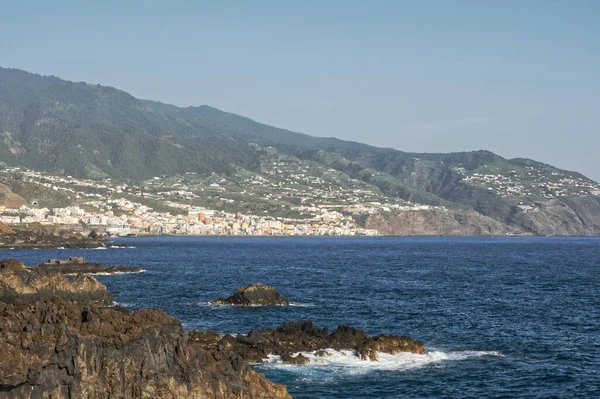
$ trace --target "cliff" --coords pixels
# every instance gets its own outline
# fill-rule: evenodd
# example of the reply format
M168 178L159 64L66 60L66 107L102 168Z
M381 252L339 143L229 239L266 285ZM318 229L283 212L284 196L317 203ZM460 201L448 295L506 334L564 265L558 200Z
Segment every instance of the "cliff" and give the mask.
M565 236L595 236L600 235L600 197L569 197L558 200L557 199L542 203L538 203L535 208L521 215L520 219L520 223L525 229L533 234L544 236L548 235Z
M512 228L496 220L474 212L445 210L424 210L422 211L392 212L387 212L370 215L366 221L365 228L378 230L383 235L423 235L453 235L457 236L486 235L504 235L521 231L517 228Z
M187 337L179 320L158 310L139 310L133 313L118 309L90 307L87 322L82 321L81 306L56 298L35 303L17 302L9 304L0 302L0 332L4 339L0 344L0 351L3 355L0 364L0 398L36 399L41 398L222 398L247 398L290 398L284 386L271 383L234 356L214 359L209 352L187 344Z
M399 211L383 212L371 215L366 220L364 227L377 230L384 235L435 235L474 236L499 235L576 236L595 236L600 235L600 197L594 196L574 196L536 202L532 209L522 210L516 206L503 220L498 220L473 211L441 210Z

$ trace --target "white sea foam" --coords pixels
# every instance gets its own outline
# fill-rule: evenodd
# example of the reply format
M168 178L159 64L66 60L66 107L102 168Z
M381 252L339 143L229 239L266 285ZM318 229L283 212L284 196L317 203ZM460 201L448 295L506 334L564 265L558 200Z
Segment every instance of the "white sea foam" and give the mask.
M123 302L119 302L113 301L113 306L128 307L133 307L133 304Z
M133 274L142 273L146 271L147 270L143 269L139 271L123 272L115 272L111 273L105 272L92 273L88 273L88 274L93 275L105 276L120 275Z
M310 303L299 303L291 302L290 301L289 306L294 307L314 307L317 305Z
M146 271L147 270L143 269L139 271L125 272L116 272L110 273L106 272L88 273L65 273L66 276L73 276L79 274L83 274L95 276L106 276L119 275L134 274L146 272Z
M263 366L302 373L306 372L310 369L336 374L361 374L376 370L383 371L401 371L424 367L450 361L456 361L485 356L503 356L499 351L467 351L445 352L433 350L423 354L401 353L394 355L383 353L377 353L378 361L364 361L351 350L338 351L331 349L326 349L327 356L318 356L313 352L301 352L301 354L309 359L309 363L305 365L296 365L284 364L279 356L269 355Z

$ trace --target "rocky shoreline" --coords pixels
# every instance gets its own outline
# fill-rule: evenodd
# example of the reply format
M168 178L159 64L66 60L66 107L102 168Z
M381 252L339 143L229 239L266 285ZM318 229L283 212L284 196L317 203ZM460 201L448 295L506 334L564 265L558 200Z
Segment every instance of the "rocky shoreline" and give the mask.
M298 352L314 352L320 356L328 356L326 349L352 350L365 361L377 361L377 353L424 352L424 344L402 336L369 336L362 331L342 325L330 334L327 329L316 329L311 322L289 322L274 329L254 330L245 335L221 335L211 331L185 331L179 320L159 310L140 309L133 312L112 305L112 296L103 284L89 275L79 274L67 278L63 273L49 272L40 267L28 268L18 260L0 260L0 334L4 339L0 341L0 398L154 398L286 399L291 398L285 386L271 382L252 368L251 364L263 362L270 355L278 355L287 363L306 364L308 359Z
M38 266L38 268L46 272L52 273L75 274L94 274L105 275L125 273L138 273L144 270L138 267L115 266L107 267L107 265L103 263L88 263L85 258L79 257L72 257L66 260L58 259L52 259Z

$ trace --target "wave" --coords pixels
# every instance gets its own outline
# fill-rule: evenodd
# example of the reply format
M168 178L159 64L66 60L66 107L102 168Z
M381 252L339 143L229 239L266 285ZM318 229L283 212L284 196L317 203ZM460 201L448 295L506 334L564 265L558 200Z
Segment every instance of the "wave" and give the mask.
M284 307L287 305L242 305L244 306L238 305L234 305L214 304L210 302L197 302L196 305L202 307L226 308L230 308L232 307L236 308L253 307L271 307L275 306L280 307ZM295 307L315 307L315 304L307 303L299 303L291 302L286 306Z
M113 301L112 307L113 306L117 306L125 308L133 308L134 306L134 305L130 303L122 302Z
M86 273L92 275L104 276L121 275L132 274L136 274L146 272L146 271L147 270L143 269L139 271L123 272L117 272L109 273L105 272L91 273Z
M503 356L499 351L463 351L447 352L432 350L424 354L401 353L394 355L383 353L377 353L379 361L364 361L351 350L345 350L337 351L333 349L326 349L326 356L319 356L312 352L299 352L310 360L307 365L292 365L283 363L280 356L269 355L265 363L256 366L284 370L292 372L305 373L315 370L332 374L362 374L372 371L401 371L424 367L448 361L456 361L487 356Z
M290 302L288 306L295 307L314 307L317 305L310 303L302 303Z
M139 271L125 272L116 272L110 273L106 272L88 273L65 273L66 276L73 276L79 274L83 274L95 276L108 276L119 275L136 274L146 272L146 271L147 270L143 269Z

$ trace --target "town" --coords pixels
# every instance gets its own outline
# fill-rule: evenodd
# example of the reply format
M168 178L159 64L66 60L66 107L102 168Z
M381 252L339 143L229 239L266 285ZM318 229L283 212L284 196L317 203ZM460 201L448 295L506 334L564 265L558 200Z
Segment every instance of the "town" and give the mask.
M100 230L112 235L269 235L332 236L379 235L377 230L367 228L365 222L370 215L387 212L446 210L444 206L421 204L385 195L374 185L352 178L339 170L328 168L321 164L281 154L267 147L267 157L257 172L240 169L228 176L213 174L204 177L192 172L175 176L156 176L144 182L125 182L106 178L99 180L77 178L4 165L0 172L0 180L28 193L28 200L0 206L0 222L9 225L43 224L63 226L82 231ZM462 166L454 169L465 183L487 189L507 199L525 211L534 209L537 202L565 196L600 196L600 185L581 176L564 174L527 166L521 169L500 173L491 169L467 172ZM392 179L389 175L372 170L373 179Z
M10 225L29 224L35 223L102 230L111 235L161 235L166 234L189 235L329 235L337 236L378 235L377 231L359 226L354 217L393 210L427 210L435 207L407 202L390 203L389 198L380 196L368 189L360 189L360 181L348 190L317 188L325 182L292 174L291 180L305 181L316 186L310 190L291 189L298 194L298 205L288 203L282 206L291 217L251 214L227 211L242 201L224 197L226 192L232 197L252 196L268 188L282 189L280 185L274 185L261 176L241 180L241 192L226 190L226 179L216 176L203 183L204 188L194 189L183 183L181 178L155 177L142 185L130 185L123 183L113 183L111 179L96 181L65 176L56 176L45 173L13 167L3 170L4 177L18 175L18 180L46 189L44 197L54 194L73 204L67 206L45 207L40 200L14 208L0 207L0 222ZM281 194L263 193L257 207L286 198L285 189ZM205 192L204 198L210 200L219 199L214 203L216 210L193 204L202 197L193 191ZM316 199L337 200L339 204L328 202L311 203ZM157 204L158 210L147 204ZM364 199L386 201L360 201ZM274 167L279 168L284 165L279 164Z

